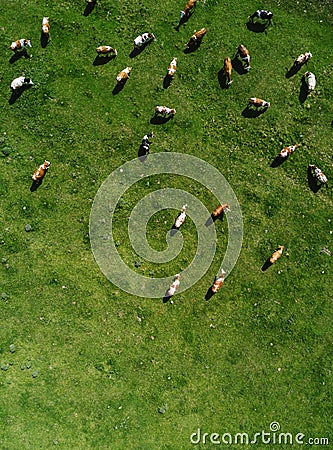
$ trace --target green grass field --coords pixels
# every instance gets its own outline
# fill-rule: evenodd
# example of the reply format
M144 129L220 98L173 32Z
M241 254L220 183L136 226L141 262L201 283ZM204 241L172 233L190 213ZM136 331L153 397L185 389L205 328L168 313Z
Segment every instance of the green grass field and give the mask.
M332 258L333 244L332 187L333 171L332 148L333 91L332 78L333 7L331 1L244 1L199 0L195 13L176 31L180 11L187 2L143 0L139 2L100 0L87 16L85 0L39 1L12 1L0 3L0 192L1 196L0 237L1 324L0 337L0 450L46 449L55 448L82 450L90 449L169 450L251 447L265 449L301 447L297 444L236 444L190 443L191 433L248 433L251 438L277 421L283 433L304 433L304 445L312 438L328 438L328 445L318 444L314 448L332 448ZM216 221L217 251L208 273L190 289L174 297L174 304L127 294L107 280L94 260L89 240L89 217L96 193L109 174L126 162L137 158L142 136L151 130L156 134L151 147L152 153L175 152L193 155L215 166L232 186L241 207L244 224L244 240L239 260L219 293L207 301L204 297L219 267L227 244L227 220ZM177 259L161 266L138 259L127 236L127 219L135 204L149 192L168 187L190 190L211 212L217 205L211 193L197 183L167 174L142 181L125 194L115 214L113 233L123 260L140 275L170 276L185 268L197 249L195 226L189 217L183 227L184 249ZM250 50L252 70L243 76L233 70L233 84L225 90L217 77L226 56L232 57L241 42ZM157 250L165 249L165 236L178 210L158 212L147 225L148 242ZM274 11L273 24L263 32L250 31L246 25L248 15L260 7ZM307 164L318 165L328 177L328 185L313 193L307 179ZM242 112L253 95L271 101L271 107L257 118L245 117ZM161 126L150 123L156 105L165 104L178 110L174 118ZM11 103L10 81L21 75L32 78L34 85ZM134 37L146 31L154 32L156 39L135 58L130 58ZM302 76L307 69L316 73L317 89L303 101L299 100ZM9 43L20 38L31 39L30 58L21 57L14 61ZM31 193L31 173L46 159L52 163L41 187ZM119 56L105 64L95 65L96 47L104 43L116 48ZM206 26L208 32L198 50L185 55L184 46L194 31ZM281 166L273 168L270 164L283 147L297 142L303 144ZM314 56L294 77L285 77L296 56L310 50ZM132 65L132 75L120 93L113 95L119 70ZM167 89L162 86L167 67L174 55L179 59L175 78ZM279 244L285 247L281 260L264 272L262 266ZM40 42L42 16L50 17L50 42L43 48Z

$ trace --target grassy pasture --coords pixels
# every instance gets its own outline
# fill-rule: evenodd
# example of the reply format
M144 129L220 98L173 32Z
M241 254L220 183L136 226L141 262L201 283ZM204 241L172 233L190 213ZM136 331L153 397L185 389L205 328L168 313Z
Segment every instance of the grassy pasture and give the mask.
M199 428L210 433L260 432L276 420L284 432L332 439L332 220L332 70L333 8L330 1L267 1L264 6L253 1L200 1L191 19L176 32L182 1L97 1L96 7L85 17L85 1L24 1L11 0L0 5L0 187L1 201L0 232L1 328L0 335L1 449L154 449L173 450L193 448L189 436ZM89 243L89 217L93 199L104 180L116 168L137 156L142 136L152 129L156 136L151 147L153 152L179 152L196 156L219 168L234 190L243 211L244 237L240 259L220 292L207 302L204 297L219 267L227 242L227 221L217 221L217 253L211 268L194 287L174 298L176 304L130 296L105 279L94 260ZM189 218L182 230L186 244L178 259L160 267L145 261L139 268L127 235L127 218L134 205L147 193L165 187L185 188L182 179L165 175L144 180L126 194L115 214L114 233L123 259L134 270L148 276L152 270L156 276L173 275L192 258L196 247L195 226ZM243 76L233 70L233 85L225 90L217 77L226 56L232 57L239 42L250 48L252 70ZM164 250L164 238L177 210L158 212L147 225L148 240L156 250ZM273 26L258 34L246 28L247 16L261 6L274 11ZM317 164L329 178L328 186L315 193L308 187L307 164ZM252 95L272 102L269 111L253 119L241 114ZM36 84L10 105L10 82L24 73ZM21 37L32 39L31 58L11 59L10 42ZM175 118L162 126L149 124L156 104L176 107ZM157 38L139 56L130 58L133 38L145 31L152 31ZM301 78L306 69L316 73L317 89L304 101L300 101ZM205 26L208 33L198 51L184 55L184 46L195 29ZM118 49L118 57L104 65L94 65L97 45L108 44ZM47 158L52 164L39 190L30 193L31 174ZM185 187L212 210L217 202L204 187L190 180ZM310 50L314 58L293 77L285 78L295 56ZM272 169L271 163L283 146L298 142L303 145L280 166ZM117 72L129 65L134 69L123 90L114 96ZM261 266L279 244L286 246L284 256L264 273ZM50 16L51 40L44 49L40 44L41 17ZM167 64L177 55L178 68L171 86L163 88ZM196 448L216 448L215 444L200 444ZM260 450L270 446L255 444Z

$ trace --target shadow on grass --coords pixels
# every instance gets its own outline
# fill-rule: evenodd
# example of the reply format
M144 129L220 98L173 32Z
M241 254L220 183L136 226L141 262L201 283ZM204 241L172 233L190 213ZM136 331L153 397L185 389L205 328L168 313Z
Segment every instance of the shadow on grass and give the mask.
M242 116L246 118L255 118L261 115L266 112L267 108L256 109L252 108L248 105L247 105L242 112Z
M280 166L284 161L288 159L288 155L286 158L284 158L279 155L278 154L272 162L270 166L270 167L275 168Z
M9 60L9 63L12 64L16 62L18 60L24 57L26 59L30 59L30 55L28 54L26 49L24 49L21 51L16 52L14 55L13 54Z
M149 153L146 151L142 145L140 145L138 152L138 158L142 163L146 160Z
M49 40L49 35L45 34L42 32L41 31L40 42L42 48L46 48L47 44L48 46Z
M12 90L12 92L11 96L9 100L9 104L11 105L15 103L21 96L24 92L32 87L31 85L25 85L27 86L22 86L22 87L15 90Z
M92 12L96 5L96 0L94 1L88 2L83 13L83 15L87 17Z
M321 189L322 185L322 184L318 182L318 181L313 175L311 171L311 168L308 167L307 171L307 175L308 185L312 192L316 193Z
M299 72L299 71L301 67L301 65L296 66L294 63L293 66L289 69L287 69L286 76L285 74L286 78L290 78Z
M301 104L305 102L309 94L308 87L304 79L305 78L302 78L301 83L300 91L299 96L299 101Z
M270 266L272 266L273 263L271 263L270 258L268 258L263 265L261 269L263 272L267 270Z
M232 67L239 75L243 75L248 73L248 71L244 68L243 64L237 56L235 56L232 60Z
M216 216L212 214L210 215L205 224L206 227L208 227L210 226L218 220L223 221L224 216L225 214L223 210L222 213L220 215Z
M126 85L127 79L121 82L117 82L117 83L113 89L112 92L113 95L116 95L123 90L124 86Z
M33 181L31 185L30 190L31 192L35 192L42 184L43 183L43 179L39 179L41 180L33 180Z
M217 75L219 84L221 89L227 89L231 86L228 85L226 74L224 70L225 69L220 69Z
M94 60L93 63L94 66L97 66L107 64L107 63L115 58L115 55L107 55L105 56L97 55Z
M173 77L167 74L166 75L164 78L163 83L163 88L166 89L169 87L172 81Z
M189 44L187 44L186 49L185 47L184 51L185 54L189 54L197 50L201 45L201 40L197 40Z
M260 33L264 32L267 33L267 29L269 25L269 23L263 23L248 21L246 24L246 26L248 30L256 33Z
M168 121L172 119L172 116L166 117L161 116L157 115L155 115L150 119L150 123L154 125L159 125L167 123Z
M205 300L208 301L213 297L215 293L212 290L212 286L210 286L206 294L205 295Z
M181 26L186 24L194 12L195 11L191 12L187 15L183 16L185 17L180 18L178 25L174 28L177 32L178 32Z
M134 47L133 49L129 55L130 58L134 58L139 55L143 52L145 48L149 46L153 40L153 39L146 41L144 44L139 47Z

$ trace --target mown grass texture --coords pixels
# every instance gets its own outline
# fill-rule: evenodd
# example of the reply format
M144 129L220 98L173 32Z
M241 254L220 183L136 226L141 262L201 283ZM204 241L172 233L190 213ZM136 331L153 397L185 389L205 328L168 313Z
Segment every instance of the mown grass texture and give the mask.
M332 7L329 2L276 2L202 1L188 22L175 31L183 3L142 1L138 3L99 1L89 15L84 17L85 1L33 2L27 0L23 9L17 0L0 6L1 128L0 190L1 194L1 370L1 449L45 449L55 446L68 449L192 449L189 436L199 428L208 432L255 433L277 420L284 432L303 432L308 437L330 436L332 377L332 187L332 86L331 77ZM233 188L241 205L244 222L243 248L238 262L219 294L206 301L205 295L221 262L227 242L227 221L217 221L217 255L209 271L194 287L174 298L176 304L130 296L107 281L94 261L89 243L89 214L98 187L114 169L137 156L142 136L154 129L153 152L176 151L196 156L218 167ZM189 218L182 230L186 244L180 258L161 268L144 260L139 268L127 235L127 218L133 206L148 192L165 187L185 188L182 178L166 176L145 179L125 195L115 215L114 230L120 253L130 267L142 274L173 275L189 262L196 249L195 227ZM233 72L234 82L228 90L220 86L218 76L226 56L232 56L240 42L250 48L252 69L246 76ZM152 246L163 250L166 232L178 211L163 211L151 219L147 232ZM273 25L261 34L246 29L247 16L260 6L274 11ZM306 170L309 163L318 165L328 177L329 185L314 194L308 186ZM36 83L13 104L9 104L11 80L24 73ZM268 111L253 120L241 114L252 95L272 102ZM11 62L10 42L23 36L32 40L31 57ZM177 108L175 118L162 126L149 124L157 103ZM317 90L302 103L299 99L302 73L311 69L317 77ZM145 31L152 31L157 38L139 56L130 59L133 38ZM52 164L40 189L30 193L31 173L46 158ZM94 66L95 48L104 43L118 49L118 56L107 64ZM185 187L212 211L217 202L205 188L190 180ZM204 25L208 31L198 51L184 55L184 45L192 33ZM306 50L314 54L307 66L290 79L285 76L295 57ZM269 166L283 146L298 142L303 145L277 169ZM117 73L130 64L133 73L122 91L113 96ZM263 274L261 266L278 244L286 246L283 257ZM172 84L165 90L162 83L171 57L178 56L178 68ZM41 17L50 16L51 40L45 48L40 47ZM214 444L200 444L197 448L215 448Z

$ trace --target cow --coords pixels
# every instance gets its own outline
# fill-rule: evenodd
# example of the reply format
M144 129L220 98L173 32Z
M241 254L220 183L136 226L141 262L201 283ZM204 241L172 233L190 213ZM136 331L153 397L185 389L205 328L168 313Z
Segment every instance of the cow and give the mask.
M253 97L255 98L250 98L249 102L249 106L253 106L256 108L263 108L268 109L266 108L270 107L270 102L268 102L259 98Z
M313 165L309 165L308 167L314 177L322 184L328 183L327 182L328 180L326 176L317 166Z
M97 46L96 50L99 56L100 55L112 55L117 56L117 50L115 49L110 46L104 45L102 45L98 47Z
M273 14L271 11L265 10L257 10L251 15L249 17L253 23L254 18L260 19L263 20L268 20L269 24L271 24Z
M183 19L189 17L189 16L193 11L194 13L195 7L196 9L196 4L197 0L188 0L187 5L186 3L185 7L183 11L180 11L180 19Z
M144 136L142 140L141 148L146 152L144 153L149 153L149 152L151 141L148 139L152 138L156 137L155 136L153 132L150 133L145 135Z
M207 31L206 28L203 28L198 31L195 31L186 45L187 50L188 49L191 47L200 45L201 42Z
M214 294L218 292L222 286L224 282L226 272L222 269L220 275L215 277L215 279L213 285L211 289Z
M176 219L174 224L174 228L179 229L181 226L185 221L186 217L186 212L187 206L186 204L182 206L181 212Z
M134 46L135 48L139 48L145 45L155 39L155 38L154 34L146 32L134 39Z
M226 57L224 60L224 73L226 77L227 82L227 86L230 86L233 81L231 77L232 71L232 65L230 57Z
M223 214L225 212L229 212L231 211L230 207L227 203L223 203L223 204L218 206L212 213L212 217L217 218Z
M312 59L312 55L311 52L305 52L305 53L300 55L295 59L294 63L294 67L299 67L303 65L308 62L311 57Z
M32 175L32 179L35 181L42 181L50 165L50 162L46 160L45 160L43 164L38 167Z
M32 85L34 84L30 78L27 78L23 76L22 76L13 80L10 87L14 91L18 89L21 89L30 85Z
M168 67L168 69L167 73L169 77L173 78L176 71L177 65L177 59L175 56L170 63Z
M287 146L282 149L279 154L279 157L282 158L286 158L296 150L296 148L300 146L302 144L295 144L293 145Z
M16 53L17 51L21 51L26 49L26 47L32 47L31 42L30 40L24 39L20 39L13 42L12 43L10 47L10 49Z
M167 297L171 297L175 294L179 287L180 283L180 274L176 274L173 281L165 295ZM172 299L171 302L172 303L173 303Z
M132 69L131 67L127 67L121 71L117 76L116 79L118 83L125 83L129 77Z
M159 114L165 117L172 117L176 114L176 110L174 108L170 108L165 106L156 106L155 109L155 115L159 115Z
M308 71L304 73L304 79L307 85L308 91L309 92L314 91L314 90L316 86L316 80L315 76L312 72Z
M244 64L244 69L247 71L249 71L251 67L250 66L250 55L248 50L244 45L240 44L238 47L237 51L236 56L239 56Z
M273 252L272 256L270 258L270 263L272 264L276 262L281 256L284 248L284 246L279 245L277 250Z
M42 33L47 37L49 37L50 29L49 17L43 17L42 22Z

